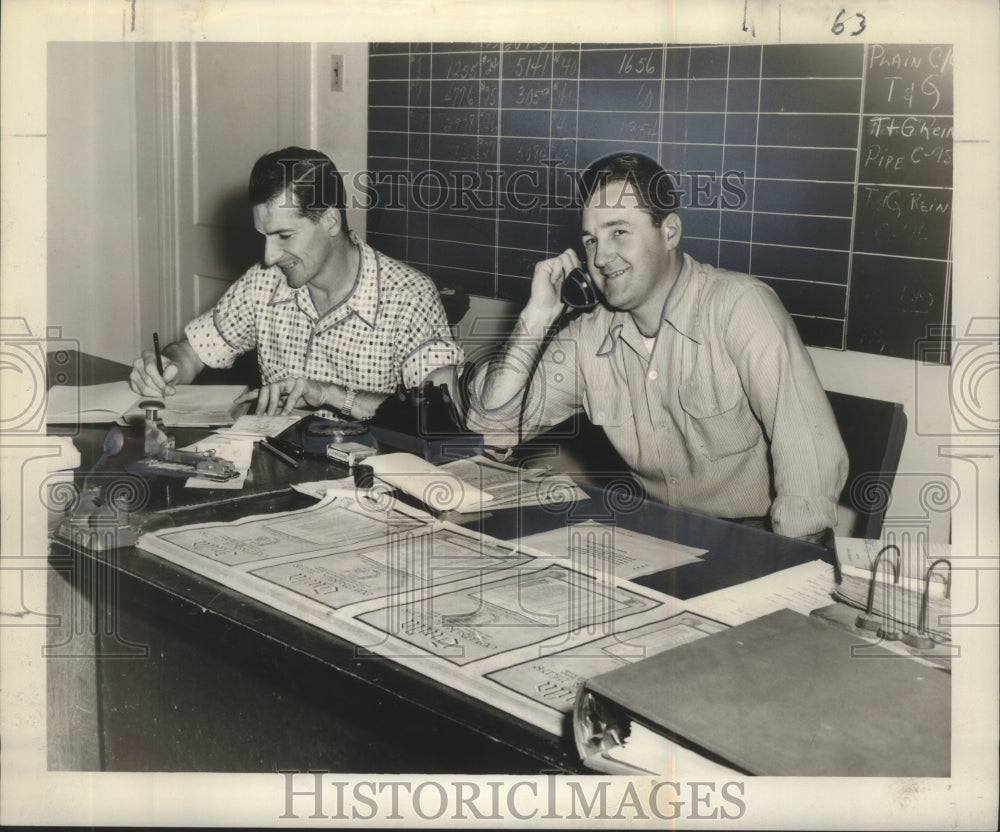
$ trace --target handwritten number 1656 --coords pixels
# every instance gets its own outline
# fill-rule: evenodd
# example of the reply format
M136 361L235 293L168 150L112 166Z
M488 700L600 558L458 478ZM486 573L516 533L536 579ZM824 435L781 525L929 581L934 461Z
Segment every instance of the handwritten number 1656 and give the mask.
M844 20L847 13L845 9L841 9L837 15L831 30L835 35L839 35L843 34L846 28ZM848 33L852 36L856 36L862 33L866 27L866 19L864 13L855 13L846 19L854 18L858 18L858 28Z

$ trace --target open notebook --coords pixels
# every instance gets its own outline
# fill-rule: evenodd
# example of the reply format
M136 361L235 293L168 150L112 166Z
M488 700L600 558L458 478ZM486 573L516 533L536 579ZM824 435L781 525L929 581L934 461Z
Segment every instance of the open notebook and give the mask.
M146 398L135 393L125 381L77 387L57 385L48 390L46 424L94 424L114 422L143 414L138 404ZM169 427L230 425L249 408L249 403L234 406L234 400L248 388L241 385L177 385L175 394L164 399L166 407L161 413L164 425Z

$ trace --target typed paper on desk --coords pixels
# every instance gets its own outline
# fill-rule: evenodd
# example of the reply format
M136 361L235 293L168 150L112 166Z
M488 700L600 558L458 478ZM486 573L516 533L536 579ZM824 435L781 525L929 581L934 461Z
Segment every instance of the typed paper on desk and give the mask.
M239 417L230 427L217 431L216 434L233 437L250 437L256 439L276 437L308 414L304 411L294 411L289 414L259 415L246 414Z
M684 603L691 611L734 626L786 608L808 616L813 610L831 604L834 585L833 565L817 560L786 569L755 579L689 599Z
M230 436L214 433L182 450L202 452L214 450L215 456L231 461L239 473L237 477L224 481L219 481L196 477L189 477L185 483L185 488L239 490L243 487L252 462L254 446L254 439L243 436Z
M300 483L291 483L290 487L294 490L311 497L322 500L329 495L340 497L347 496L353 498L360 492L353 477L349 475L341 478Z
M591 568L599 568L605 573L627 580L680 566L697 560L708 551L669 541L619 526L606 525L593 521L586 521L519 538L522 549L532 554L566 559L576 564L589 564Z

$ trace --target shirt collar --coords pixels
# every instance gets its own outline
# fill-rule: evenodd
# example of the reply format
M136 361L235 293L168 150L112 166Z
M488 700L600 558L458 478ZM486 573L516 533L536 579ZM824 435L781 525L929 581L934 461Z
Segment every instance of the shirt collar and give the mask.
M350 294L342 301L331 309L324 315L324 319L337 320L353 314L373 330L377 323L381 289L381 265L379 255L366 243L358 239L354 231L350 231L350 241L357 246L359 253L359 264L354 286Z
M680 334L697 343L701 342L700 327L697 313L700 296L701 283L696 278L695 263L687 254L683 254L682 267L664 305L663 320ZM643 337L631 316L626 312L616 310L612 313L607 335L597 350L598 356L613 353L619 340L624 341L641 356L646 355Z
M359 263L354 285L349 295L325 313L321 319L324 325L331 325L339 322L353 314L373 330L377 323L381 286L381 265L377 252L356 236L355 231L350 231L350 239L359 249ZM317 313L307 286L294 289L289 286L283 274L275 267L280 277L271 296L270 304L275 305L294 301L304 313L313 319L317 319Z
M663 319L680 334L697 343L701 342L700 326L698 312L702 282L697 279L696 264L689 255L684 252L682 266L675 284L667 298L664 308Z

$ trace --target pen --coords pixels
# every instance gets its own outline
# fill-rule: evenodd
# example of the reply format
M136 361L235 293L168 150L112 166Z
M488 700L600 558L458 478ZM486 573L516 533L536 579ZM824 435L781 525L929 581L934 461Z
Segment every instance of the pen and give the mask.
M161 377L163 376L164 370L158 335L155 331L153 334L153 342L155 354L157 370Z
M299 464L297 461L269 443L266 439L260 440L260 446L267 451L280 459L290 466L297 468Z
M304 453L304 449L300 446L289 441L284 440L279 437L267 437L267 441L270 447L280 451L295 460L300 460Z

